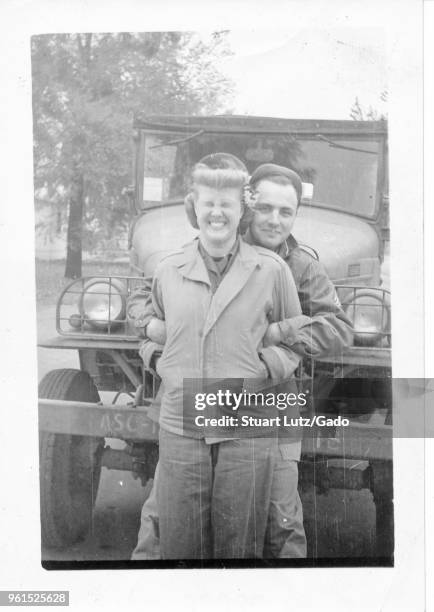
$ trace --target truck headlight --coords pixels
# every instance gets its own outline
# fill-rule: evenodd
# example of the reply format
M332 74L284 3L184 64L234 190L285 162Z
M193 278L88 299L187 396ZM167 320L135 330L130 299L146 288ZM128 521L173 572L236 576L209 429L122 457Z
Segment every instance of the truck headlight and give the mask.
M377 344L383 338L389 337L390 329L390 308L386 292L382 290L368 289L361 288L354 290L353 294L347 298L344 308L346 314L353 324L354 330L354 345L371 346Z
M100 329L108 329L117 325L120 321L125 319L126 303L126 293L125 288L120 280L111 278L92 278L84 285L79 304L80 317L93 327Z

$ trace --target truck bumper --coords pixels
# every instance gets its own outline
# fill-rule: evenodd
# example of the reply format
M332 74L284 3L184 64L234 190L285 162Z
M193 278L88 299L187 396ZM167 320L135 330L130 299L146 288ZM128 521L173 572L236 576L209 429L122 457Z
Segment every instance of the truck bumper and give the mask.
M116 438L125 440L150 441L158 441L158 425L148 417L146 407L139 407L116 405L42 399L39 402L39 430L60 434ZM308 435L304 438L302 448L304 454L351 458L392 460L392 427L364 424L350 424L349 426L337 428L334 437L326 437L323 431L309 429Z
M39 430L53 433L86 436L119 438L124 440L128 439L154 441L158 441L158 425L148 417L146 408L118 405L89 403L74 401L66 401L39 399Z

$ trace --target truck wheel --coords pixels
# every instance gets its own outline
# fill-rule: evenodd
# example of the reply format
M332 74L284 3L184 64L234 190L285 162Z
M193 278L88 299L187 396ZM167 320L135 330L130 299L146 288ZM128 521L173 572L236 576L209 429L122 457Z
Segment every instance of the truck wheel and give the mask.
M101 457L104 446L104 438L49 433L40 431L40 505L42 542L49 547L61 547L73 544L83 538L87 533L92 523L93 510L98 488L101 470ZM89 375L83 371L72 369L60 369L49 372L41 381L39 387L39 397L43 399L52 399L91 402L99 402L100 398L97 389Z

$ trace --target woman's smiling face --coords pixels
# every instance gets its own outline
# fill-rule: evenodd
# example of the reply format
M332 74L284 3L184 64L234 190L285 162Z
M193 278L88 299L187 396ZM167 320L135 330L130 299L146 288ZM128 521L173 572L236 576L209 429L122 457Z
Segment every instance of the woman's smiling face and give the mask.
M200 231L200 236L211 245L216 247L221 248L227 245L231 246L235 239L240 220L242 214L241 195L240 188L230 187L219 188L219 189L203 185L197 185L195 188L194 206Z

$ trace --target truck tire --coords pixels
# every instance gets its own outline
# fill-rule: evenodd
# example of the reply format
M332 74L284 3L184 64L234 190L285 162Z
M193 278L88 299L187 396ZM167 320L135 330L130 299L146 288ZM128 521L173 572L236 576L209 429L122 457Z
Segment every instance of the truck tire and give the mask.
M88 532L92 524L93 509L98 489L101 470L101 457L104 446L104 438L59 434L40 431L40 510L42 543L48 547L65 547L82 539ZM51 371L41 380L39 387L39 398L91 402L99 402L100 398L96 387L87 372L73 369L61 369Z

